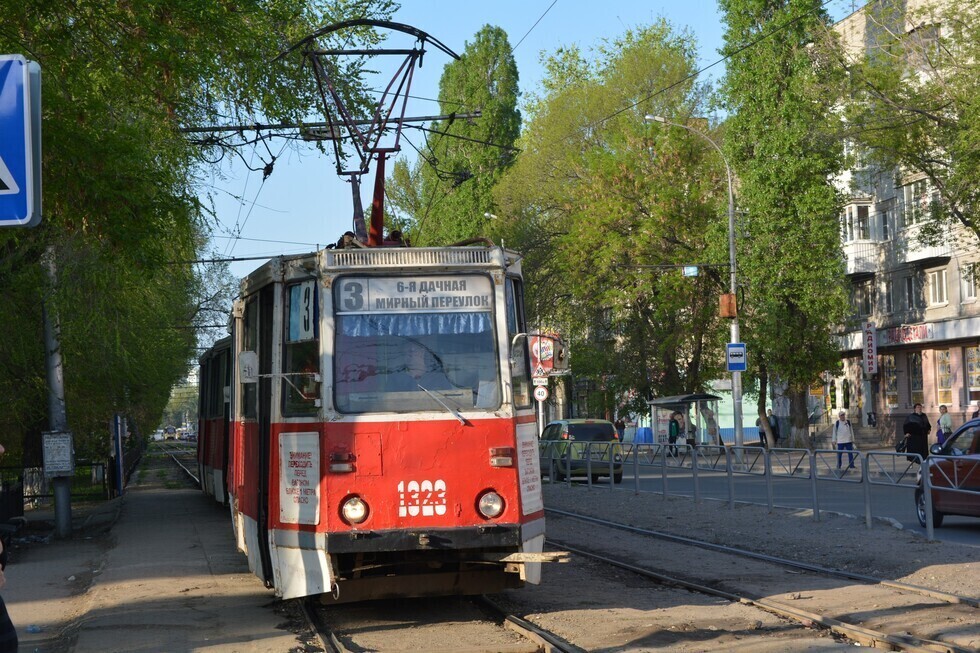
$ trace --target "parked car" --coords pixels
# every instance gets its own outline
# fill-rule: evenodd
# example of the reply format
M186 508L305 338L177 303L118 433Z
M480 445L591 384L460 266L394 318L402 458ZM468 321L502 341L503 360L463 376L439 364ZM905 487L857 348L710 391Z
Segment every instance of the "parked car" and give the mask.
M942 445L936 444L931 447L928 466L930 477L932 504L932 523L934 527L941 527L945 515L955 515L980 517L980 419L973 419L964 424ZM920 470L919 486L914 494L919 523L925 528L928 519Z
M542 432L540 454L542 473L559 482L567 477L588 477L591 471L591 481L596 482L600 476L610 476L610 455L612 464L612 481L620 484L623 476L622 449L613 423L605 420L583 419L556 420L548 424ZM587 451L591 461L586 457Z

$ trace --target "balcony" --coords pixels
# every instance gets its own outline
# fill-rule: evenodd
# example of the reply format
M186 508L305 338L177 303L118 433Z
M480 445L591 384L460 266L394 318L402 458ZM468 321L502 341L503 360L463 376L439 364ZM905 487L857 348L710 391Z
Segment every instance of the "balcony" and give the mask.
M862 240L845 242L842 247L845 256L846 266L846 275L872 274L876 272L878 264L879 245L876 241Z
M902 231L896 241L896 250L901 260L907 263L920 263L933 260L949 259L952 255L952 244L948 238L940 244L930 245L924 244L920 235L921 225L911 225Z

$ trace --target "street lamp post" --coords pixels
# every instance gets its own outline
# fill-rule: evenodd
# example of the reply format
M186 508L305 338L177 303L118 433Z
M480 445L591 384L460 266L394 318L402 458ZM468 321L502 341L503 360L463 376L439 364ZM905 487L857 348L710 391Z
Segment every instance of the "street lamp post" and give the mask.
M662 116L646 115L645 122L656 122L681 128L699 136L711 144L721 157L726 169L728 188L728 212L730 275L730 291L734 296L737 292L736 271L735 225L735 213L732 171L727 159L719 145L705 133L686 125L672 122ZM744 440L742 418L742 395L741 372L732 371L732 382L733 410L736 446L744 446ZM738 317L736 307L736 313L731 322L731 343L738 343L740 338Z

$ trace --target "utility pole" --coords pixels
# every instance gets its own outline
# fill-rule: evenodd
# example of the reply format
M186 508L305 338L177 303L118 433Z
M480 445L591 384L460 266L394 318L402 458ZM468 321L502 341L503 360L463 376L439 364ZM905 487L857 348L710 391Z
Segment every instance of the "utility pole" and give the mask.
M735 229L735 210L733 186L733 175L726 156L719 145L705 133L686 125L671 122L662 116L646 115L645 122L656 122L681 128L686 130L706 140L718 153L721 157L726 169L728 188L728 233L730 280L730 294L737 298ZM744 445L742 402L742 390L741 371L732 371L732 386L735 444L740 447ZM736 305L735 311L731 319L731 343L737 345L740 341L739 324Z
M43 309L48 389L49 429L56 433L68 433L68 428L65 398L63 365L60 347L60 322L57 314L51 307L50 295L43 303ZM55 502L55 534L59 539L71 536L72 526L70 491L71 481L70 476L57 475L52 477L52 483ZM49 246L45 252L44 265L49 281L49 294L54 292L57 277L53 247ZM67 451L67 456L73 456L73 452Z

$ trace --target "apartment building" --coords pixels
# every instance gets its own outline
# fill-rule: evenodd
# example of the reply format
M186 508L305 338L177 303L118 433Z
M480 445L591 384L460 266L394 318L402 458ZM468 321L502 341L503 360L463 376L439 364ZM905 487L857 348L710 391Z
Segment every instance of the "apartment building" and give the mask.
M875 418L883 436L896 432L915 403L921 403L934 425L939 405L946 404L956 425L972 414L971 402L980 401L980 304L977 300L980 248L975 235L962 228L951 228L938 243L925 244L920 234L936 210L942 210L941 201L924 174L914 170L881 170L860 161L838 180L849 197L839 221L850 288L852 315L840 339L845 371L840 376L827 380L825 391L827 412L845 409L867 427ZM835 25L851 54L867 52L882 21L871 13L882 4L873 3ZM935 38L944 35L944 26L916 20L898 24L908 35L917 30L920 38ZM913 8L922 4L914 0L894 4Z

